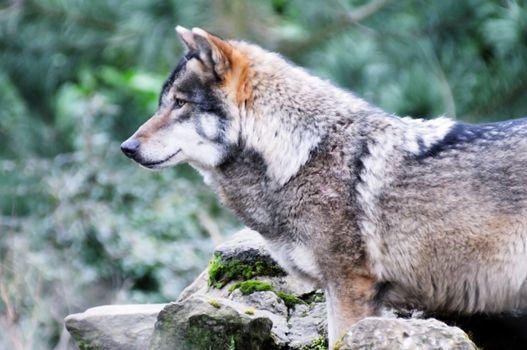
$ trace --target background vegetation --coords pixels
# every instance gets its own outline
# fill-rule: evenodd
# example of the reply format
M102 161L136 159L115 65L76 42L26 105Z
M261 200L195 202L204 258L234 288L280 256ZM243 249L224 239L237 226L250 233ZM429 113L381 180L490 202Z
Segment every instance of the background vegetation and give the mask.
M315 73L353 91L390 112L424 118L441 114L473 122L489 121L523 116L527 111L527 6L525 1L444 0L440 1L410 0L338 0L316 1L288 0L162 0L13 0L0 3L0 349L66 349L69 340L61 325L64 315L105 303L162 302L170 300L207 264L213 245L240 225L218 203L192 170L185 166L157 173L144 171L120 155L118 144L155 110L160 84L183 52L173 30L175 25L199 26L229 38L247 39L281 53Z

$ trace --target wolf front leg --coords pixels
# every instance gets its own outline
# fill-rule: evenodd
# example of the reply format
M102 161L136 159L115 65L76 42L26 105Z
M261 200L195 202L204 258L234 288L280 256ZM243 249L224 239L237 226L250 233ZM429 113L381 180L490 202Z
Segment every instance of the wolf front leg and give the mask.
M375 293L375 280L369 276L355 276L352 278L344 278L329 285L325 288L328 318L328 334L330 349L334 348L335 344L346 332L351 326L364 317L376 315L377 311L373 301Z

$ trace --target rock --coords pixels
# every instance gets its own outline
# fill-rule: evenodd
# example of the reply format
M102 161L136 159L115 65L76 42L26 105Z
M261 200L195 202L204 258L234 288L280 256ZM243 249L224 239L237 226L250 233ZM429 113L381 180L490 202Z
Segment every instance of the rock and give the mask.
M300 279L295 276L289 275L279 278L274 278L271 283L278 289L290 294L299 295L307 295L312 293L317 289L310 283ZM321 291L322 295L324 293Z
M116 305L102 306L91 308L82 313L74 314L70 315L65 318L65 324L67 329L76 341L79 348L83 350L98 349L110 350L131 349L142 350L146 348L150 340L158 314L166 304L147 304L145 305Z
M208 349L213 344L212 349L230 348L231 342L237 343L236 349L287 349L294 350L307 349L316 338L324 341L326 334L326 313L321 292L316 290L310 285L294 277L286 275L272 258L267 249L265 241L254 231L246 229L236 234L232 239L216 248L209 272L204 272L188 287L182 292L176 303L171 303L160 313L151 346L152 349L167 349L174 344L178 344L178 349ZM253 343L248 344L243 332L253 331L250 325L255 319L262 324L271 323L267 335L262 334L252 335L248 338L255 339ZM253 286L265 287L263 291L256 289L245 295L239 290L247 280ZM209 332L211 327L215 329L214 335ZM196 339L196 333L201 335Z
M435 319L403 319L391 318L369 317L360 321L351 328L341 342L339 350L355 350L364 349L387 350L399 349L402 350L476 350L475 345L461 329L449 326Z
M255 231L247 228L245 228L236 233L227 241L217 246L214 253L216 255L221 255L223 259L227 260L234 259L251 263L258 260L264 260L276 264L270 255L266 247L266 243L262 236Z
M208 269L205 269L193 282L182 291L178 297L177 301L182 301L195 294L202 294L206 293L208 289Z
M318 339L323 338L323 339L327 338L327 315L325 303L314 303L306 305L301 304L295 306L290 315L289 320L290 329L288 334L289 338L289 346L294 349L301 349L308 346Z
M259 310L265 310L277 315L287 318L288 314L288 310L285 304L274 292L270 291L265 291L255 292L251 294L247 295L243 295L239 290L234 290L231 294L229 298L232 300L237 302Z
M264 239L255 231L246 228L237 232L227 241L217 246L214 252L214 257L220 257L222 261L236 261L245 262L249 264L257 260L262 260L276 266L276 264L267 251ZM182 291L177 301L182 301L194 294L199 294L214 293L215 289L209 289L209 272L206 268L198 277L198 278Z
M255 310L241 304L225 299L213 299L200 295L194 295L181 302L171 303L162 310L158 318L150 347L153 350L169 350L176 348L182 350L204 350L209 349L226 350L235 349L274 350L284 345L287 338L283 330L286 320L267 311Z
M327 328L325 299L322 292L294 277L287 275L276 263L267 251L265 242L256 232L246 229L234 235L233 239L217 247L209 267L189 286L181 294L176 302L163 305L133 305L97 307L80 314L71 315L66 318L66 326L81 349L114 350L118 349L185 350L277 349L284 350L318 350L327 349ZM370 349L374 350L393 349L417 349L421 350L444 349L474 350L473 344L459 328L451 327L434 319L398 319L387 315L386 317L366 318L352 327L342 342L340 349Z
M266 248L265 242L261 236L254 231L248 229L244 229L233 236L232 240L224 243L217 247L214 253L214 257L208 268L209 284L217 288L221 288L226 284L233 280L240 279L250 279L256 276L286 276L285 272L272 258Z

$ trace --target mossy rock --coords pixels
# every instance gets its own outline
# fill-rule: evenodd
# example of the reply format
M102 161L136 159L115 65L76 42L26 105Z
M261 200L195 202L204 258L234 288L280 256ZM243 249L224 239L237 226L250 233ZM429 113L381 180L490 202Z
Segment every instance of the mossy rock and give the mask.
M229 292L236 290L234 289L239 289L243 295L248 295L258 291L274 291L274 290L271 284L267 282L255 280L249 280L245 281L241 281L234 284L229 288Z
M321 290L316 290L304 295L301 298L309 304L316 303L325 303L326 299L323 291Z
M300 304L306 304L306 302L300 298L294 295L279 291L275 293L284 301L284 302L288 309L293 308L295 305Z
M275 290L270 283L262 281L256 280L249 280L245 281L241 281L234 284L229 288L230 293L231 292L238 288L243 295L248 295L258 291L272 291L284 302L288 309L293 307L298 304L306 304L306 302L297 296L280 291Z
M217 253L211 261L208 268L209 278L209 285L217 288L221 288L229 282L233 280L248 280L258 276L285 276L286 274L282 268L273 261L270 257L259 260L255 259L254 255L248 254L235 258L225 258L220 254Z
M70 332L70 333L75 341L75 343L79 349L80 350L101 350L103 349L102 342L94 341L85 341L83 337L79 335L74 332Z
M225 300L219 301L218 305L214 306L210 304L209 299L202 297L191 297L183 303L171 303L159 314L150 348L154 350L167 350L171 349L186 350L242 350L246 349L263 350L272 350L277 349L271 336L271 331L273 323L269 318L244 313L226 304Z
M300 350L328 350L328 342L327 338L321 336L315 339L308 345L307 346L303 346Z

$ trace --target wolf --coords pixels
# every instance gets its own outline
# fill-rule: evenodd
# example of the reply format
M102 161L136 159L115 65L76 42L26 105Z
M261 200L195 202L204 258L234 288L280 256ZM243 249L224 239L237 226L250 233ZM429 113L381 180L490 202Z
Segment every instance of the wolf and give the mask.
M266 240L275 259L287 270L324 289L327 301L329 343L334 344L352 324L365 317L378 314L383 306L400 307L440 313L518 312L527 308L527 119L477 125L472 125L445 118L423 120L396 116L385 112L353 94L312 75L277 54L250 43L222 39L199 28L190 30L178 26L176 30L187 51L163 85L157 112L120 146L123 152L145 168L160 169L186 162L197 169L227 207L233 210L247 226L259 232Z

